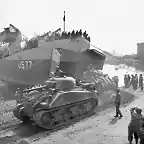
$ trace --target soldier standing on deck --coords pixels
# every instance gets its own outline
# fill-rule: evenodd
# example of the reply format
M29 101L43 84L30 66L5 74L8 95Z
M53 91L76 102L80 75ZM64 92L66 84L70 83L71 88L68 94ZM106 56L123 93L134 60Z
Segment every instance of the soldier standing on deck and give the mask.
M115 117L119 117L119 115L121 119L123 117L121 112L120 109L121 98L120 89L117 88L116 91L115 105L116 107L116 113Z

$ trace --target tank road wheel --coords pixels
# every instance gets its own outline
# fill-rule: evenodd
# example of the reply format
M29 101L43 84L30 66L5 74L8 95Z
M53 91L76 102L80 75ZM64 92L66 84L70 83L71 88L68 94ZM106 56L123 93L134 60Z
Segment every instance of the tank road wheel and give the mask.
M69 122L72 116L69 111L65 111L67 112L63 115L64 121L65 122Z
M71 114L72 112L72 117L75 118L79 117L78 108L78 106L73 106L75 107L70 108Z
M94 100L91 100L89 104L91 105L89 106L90 108L88 111L89 116L90 115L94 113L96 108L98 104L98 100L96 99L92 99Z
M92 102L88 102L84 104L84 109L87 114L89 111L91 111L91 106L92 108L91 103Z
M79 107L79 115L82 116L85 114L86 110L83 104L80 104Z
M54 128L54 124L50 115L48 112L46 112L42 114L41 118L41 122L43 126L47 129L53 129Z

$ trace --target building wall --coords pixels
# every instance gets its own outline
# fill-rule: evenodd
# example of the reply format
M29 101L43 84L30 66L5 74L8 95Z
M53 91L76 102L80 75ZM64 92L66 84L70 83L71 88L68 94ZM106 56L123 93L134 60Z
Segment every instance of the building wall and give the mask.
M137 56L140 60L144 60L144 43L138 43L137 46Z

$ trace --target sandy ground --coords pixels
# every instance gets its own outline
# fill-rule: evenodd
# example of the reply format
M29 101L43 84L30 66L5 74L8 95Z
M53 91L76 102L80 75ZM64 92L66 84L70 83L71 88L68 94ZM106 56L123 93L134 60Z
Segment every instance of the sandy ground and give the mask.
M111 97L112 96L107 93L105 93L101 99L105 104L100 106L101 111L97 111L95 115L89 118L87 118L68 127L63 129L52 132L48 131L44 131L40 129L36 129L35 126L24 125L18 124L12 125L12 127L4 128L4 123L0 123L0 143L4 144L13 143L17 143L23 140L24 140L30 143L37 144L61 144L65 143L70 144L101 144L105 143L118 144L126 144L127 142L127 126L129 122L130 117L129 114L129 109L133 106L138 105L144 108L143 104L141 103L144 101L144 97L142 92L134 92L129 89L127 89L121 92L122 98L122 112L124 116L121 120L115 119L113 119L115 112L113 108L113 97L111 101ZM12 101L11 101L4 105L0 103L0 111L5 111L4 106L7 110L7 111L4 115L0 115L0 122L9 121L5 123L7 124L10 123L13 119L15 123L15 120L10 110L12 110L12 105L16 102ZM133 102L132 99L136 99Z
M144 109L143 100L144 102L144 97L143 92L138 92L140 93L134 92L135 95L140 96L130 104L125 107L121 108L122 112L124 117L121 119L117 119L112 117L116 114L115 113L114 109L107 109L106 111L100 112L98 116L93 116L95 117L90 118L86 121L82 122L80 122L70 127L60 131L52 133L51 135L47 136L47 137L35 142L32 143L37 144L65 144L63 143L72 144L109 144L107 143L116 144L128 144L127 137L127 128L130 118L129 109L134 106L139 106Z

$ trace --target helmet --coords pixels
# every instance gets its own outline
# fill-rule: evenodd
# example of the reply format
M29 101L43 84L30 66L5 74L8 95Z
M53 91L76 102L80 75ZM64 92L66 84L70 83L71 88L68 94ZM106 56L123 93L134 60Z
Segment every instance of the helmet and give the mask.
M117 88L116 91L118 94L120 91L120 89Z
M138 107L135 109L136 113L141 114L142 110L142 109Z

